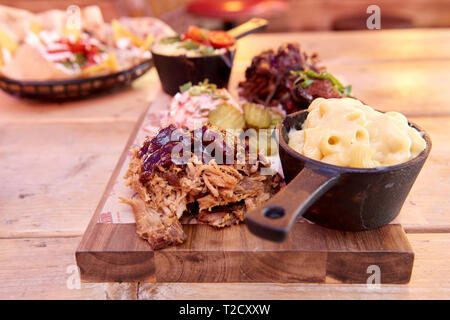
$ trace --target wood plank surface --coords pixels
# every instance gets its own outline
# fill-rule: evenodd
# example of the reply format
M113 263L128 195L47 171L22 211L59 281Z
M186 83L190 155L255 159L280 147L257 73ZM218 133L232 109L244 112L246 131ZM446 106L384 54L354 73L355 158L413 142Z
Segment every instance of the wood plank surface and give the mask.
M250 299L357 299L447 299L450 295L450 253L446 249L450 244L450 234L409 234L408 238L416 254L413 274L409 285L382 285L378 288L355 284L295 284L273 283L269 284L259 283L248 284L234 283L145 283L139 286L139 299Z
M288 237L282 244L261 239L251 234L244 225L219 230L203 225L188 225L182 226L188 236L186 242L181 245L155 251L156 282L274 282L289 283L304 282L327 283L367 283L367 267L377 264L381 269L390 271L384 273L381 279L382 283L407 283L410 278L414 255L410 246L400 225L390 225L372 231L360 232L340 232L307 223L296 223Z
M411 120L419 125L428 132L432 140L433 145L428 159L420 173L407 198L396 222L401 223L407 232L450 232L450 198L448 197L450 182L450 147L449 140L450 117L428 118L421 117L417 118L412 117Z
M354 62L358 60L393 60L397 61L408 60L441 60L450 58L450 38L449 29L406 29L402 30L364 31L334 32L307 32L285 33L256 34L240 39L236 59L238 63L242 62L249 63L255 54L265 49L276 48L283 43L296 41L309 53L315 52L319 54L324 64L332 61L341 62Z
M56 298L62 299L105 298L102 285L82 284L82 290L68 290L66 284L66 267L74 263L74 251L82 233L104 189L110 175L136 120L152 98L152 93L160 90L155 72L133 89L108 96L61 105L47 104L18 100L0 92L0 177L4 182L0 190L0 298ZM412 105L414 120L430 132L433 142L432 153L409 197L400 216L407 224L406 229L408 237L416 254L412 279L408 285L387 285L375 290L358 285L264 284L172 284L142 285L139 293L141 298L317 298L386 298L390 299L427 298L441 299L450 297L449 264L448 248L450 239L450 233L427 234L422 232L448 232L449 217L448 192L448 117L442 115L450 110L448 94L447 68L450 55L450 29L419 30L415 29L376 32L306 33L249 36L240 42L233 79L240 77L239 69L244 70L255 53L288 40L298 40L308 52L318 52L329 69L353 84L354 88L370 104L407 110L408 104ZM406 82L408 88L402 89L400 79L390 80L397 74L389 68L397 63L406 74L419 77ZM392 90L383 83L393 84L409 103L404 103L395 99L396 90ZM81 164L82 173L72 179L65 176ZM77 150L77 146L87 146L79 157L67 150ZM101 151L95 147L99 141L109 147ZM77 139L67 139L70 146L62 145L64 135ZM88 168L83 165L89 157L93 157ZM439 78L430 85L424 79L434 79ZM428 109L425 113L419 108L422 104ZM31 174L22 168L34 168ZM374 79L364 81L370 73ZM371 94L371 86L377 89L375 94ZM96 128L103 128L105 137ZM56 168L51 173L44 168ZM125 295L131 299L137 293ZM439 73L440 65L445 72ZM434 95L427 97L427 91ZM39 138L42 131L45 138Z
M20 124L0 125L0 177L7 187L0 194L0 237L17 237L43 235L82 235L90 218L96 207L118 158L123 150L133 124L126 122L114 123L113 131L110 123L70 124L29 124L24 127ZM428 118L414 118L410 119L419 124L430 133L433 143L431 154L410 193L401 212L398 222L403 224L407 231L420 227L426 232L426 228L444 228L450 231L450 201L446 195L450 181L450 150L447 129L450 125L450 117ZM31 175L25 168L33 168ZM437 188L429 188L430 184Z
M62 235L81 235L91 217L126 141L134 123L123 122L112 125L107 123L75 124L29 124L25 126L18 124L0 125L0 178L5 186L0 194L0 237L25 237L41 235L47 236Z
M408 238L415 253L414 271L409 285L383 285L378 289L356 284L310 284L254 283L250 284L232 283L143 283L139 285L139 299L146 299L381 299L448 299L450 295L450 234L439 233L437 234L408 234ZM104 284L81 283L81 289L68 289L67 282L72 273L67 271L69 267L75 265L74 252L81 237L49 238L37 238L12 239L0 239L0 299L32 299L38 297L42 299L105 299ZM123 285L122 290L116 290L114 298L132 298L132 289L136 290L137 286Z
M93 228L89 228L85 234L76 251L76 262L80 269L81 278L83 281L96 282L126 282L153 281L155 276L155 264L154 253L150 248L146 241L136 236L136 224L105 224L97 223Z
M412 60L392 61L377 60L373 61L337 62L323 62L324 66L343 83L352 85L352 94L372 107L382 111L390 111L394 110L403 113L408 117L437 116L450 116L450 107L446 93L450 82L450 59L446 60L416 61ZM238 93L237 87L239 82L245 79L244 75L246 67L250 65L250 63L235 66L231 80L230 90L236 97Z
M132 90L124 90L105 95L100 96L85 100L62 102L49 102L26 99L19 99L0 91L0 98L2 102L0 105L0 124L19 123L24 125L41 123L45 124L62 123L107 123L114 124L118 122L130 122L135 123L139 116L148 106L154 98L155 94L160 91L160 84L156 71L153 67L152 69L132 84Z
M146 283L139 285L138 299L232 299L347 299L448 299L450 295L450 253L447 249L450 244L450 234L408 234L408 238L415 253L414 271L411 280L408 285L381 285L379 288L356 284L300 284L272 283L268 284L260 283L245 284L241 283Z
M80 283L79 290L76 285L77 281L72 282L72 278L78 279L75 272L76 268L74 252L81 237L74 237L52 238L42 237L38 238L0 239L0 299L105 299L104 285Z

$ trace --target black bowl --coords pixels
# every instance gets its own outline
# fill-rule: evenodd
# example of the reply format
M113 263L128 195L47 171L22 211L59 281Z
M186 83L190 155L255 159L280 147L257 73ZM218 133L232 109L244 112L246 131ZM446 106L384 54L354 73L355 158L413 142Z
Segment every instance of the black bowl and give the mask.
M391 166L372 168L355 168L336 166L311 159L297 152L288 145L289 140L288 133L291 128L299 129L307 117L308 111L300 111L287 116L283 123L278 125L279 149L280 158L286 180L287 186L265 204L264 208L259 208L247 213L246 221L250 231L262 237L281 242L287 235L299 215L322 226L334 229L348 231L359 231L368 230L384 226L396 218L431 149L431 141L429 136L415 124L409 124L424 134L426 148L416 157L406 162Z
M220 88L227 88L234 59L236 49L230 50L223 54L197 57L175 56L163 55L152 52L154 64L159 76L164 91L172 96L179 92L179 87L188 82L195 84L208 79L210 83L216 84Z

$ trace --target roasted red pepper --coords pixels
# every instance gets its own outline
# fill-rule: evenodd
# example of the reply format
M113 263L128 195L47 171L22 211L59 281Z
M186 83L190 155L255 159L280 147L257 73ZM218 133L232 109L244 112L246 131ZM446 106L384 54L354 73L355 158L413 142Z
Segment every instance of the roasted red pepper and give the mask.
M58 42L65 45L67 48L56 49L47 51L50 53L70 52L74 54L80 54L84 55L89 63L93 64L97 64L100 60L98 55L100 51L98 47L87 40L80 37L77 41L73 41L68 38L64 38L58 41Z
M183 36L182 40L190 39L203 44L207 44L208 40L208 31L195 26L190 26L187 33Z
M235 39L226 32L224 31L210 31L208 35L208 39L211 44L214 48L225 48L230 46L234 44Z
M194 41L202 44L207 46L211 46L215 48L225 48L230 46L234 44L235 39L226 32L224 31L210 31L194 26L190 26L187 33L182 36L182 40L190 39Z
M234 43L234 38L224 31L210 31L208 35L209 42L211 42L211 45L215 48L226 48L233 45Z

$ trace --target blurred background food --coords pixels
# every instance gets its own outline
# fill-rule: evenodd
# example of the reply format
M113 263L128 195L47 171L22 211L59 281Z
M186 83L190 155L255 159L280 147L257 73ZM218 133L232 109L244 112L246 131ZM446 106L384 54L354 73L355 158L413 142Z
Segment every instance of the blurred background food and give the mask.
M154 40L173 35L174 31L166 24L154 17L121 17L110 22L105 22L99 6L86 6L81 9L77 6L69 6L67 10L50 9L37 13L14 7L0 5L0 72L2 76L19 81L37 81L60 80L106 75L135 67L149 60L151 56L149 49Z
M189 25L197 25L212 29L227 28L244 21L250 17L257 16L269 19L269 26L265 32L273 32L343 30L365 29L367 16L366 10L369 5L375 4L382 8L381 21L383 29L392 28L427 28L450 27L450 0L380 0L376 1L370 0L213 0L129 0L125 1L115 0L0 0L0 4L26 9L34 12L38 12L50 9L65 9L70 5L78 5L82 7L90 5L99 5L106 21L123 16L153 16L161 19L166 22L178 32L182 32L187 29Z

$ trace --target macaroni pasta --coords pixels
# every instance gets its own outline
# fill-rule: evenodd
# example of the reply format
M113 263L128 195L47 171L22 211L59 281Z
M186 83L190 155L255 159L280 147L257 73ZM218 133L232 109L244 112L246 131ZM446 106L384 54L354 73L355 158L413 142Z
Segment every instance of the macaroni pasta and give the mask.
M397 112L391 112L381 113L355 99L350 98L334 99L317 98L311 103L308 109L309 113L301 130L292 129L289 133L289 146L298 152L310 158L331 164L340 166L362 168L371 168L381 166L389 166L405 162L415 157L425 149L426 143L420 133L414 128L410 127L405 116Z

